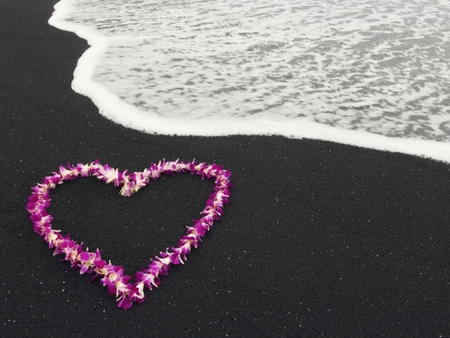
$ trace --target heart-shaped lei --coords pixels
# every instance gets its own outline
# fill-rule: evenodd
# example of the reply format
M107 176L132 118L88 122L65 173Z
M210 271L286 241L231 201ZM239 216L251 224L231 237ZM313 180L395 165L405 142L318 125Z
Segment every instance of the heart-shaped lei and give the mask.
M70 261L73 268L80 269L80 274L96 272L96 276L101 276L101 283L108 288L109 294L115 294L120 308L128 309L132 306L133 302L140 303L144 301L144 286L149 289L160 284L159 276L166 275L171 264L179 264L186 260L186 255L190 253L192 247L197 247L202 238L222 213L223 206L229 202L231 184L229 179L232 173L215 164L198 163L194 161L187 163L176 161L168 162L164 160L157 164L153 164L142 172L135 172L128 174L126 169L124 173L112 168L108 164L102 165L98 160L89 164L83 164L60 166L59 171L50 176L45 177L42 183L32 188L33 192L28 201L27 210L33 223L34 231L44 238L49 244L49 248L55 248L54 254L65 254L65 260ZM51 226L52 217L47 211L50 205L49 191L65 181L72 180L81 177L95 176L107 184L112 183L117 187L121 186L120 193L124 196L130 196L149 183L150 179L156 180L163 174L183 173L187 171L196 174L208 179L215 178L215 184L214 193L209 196L201 218L194 220L194 225L187 228L187 234L180 238L178 245L169 249L154 258L147 269L143 268L134 275L135 284L129 282L132 276L124 275L124 267L115 265L102 259L99 248L94 252L83 250L82 243L78 244L68 236L63 237L59 230L53 230Z

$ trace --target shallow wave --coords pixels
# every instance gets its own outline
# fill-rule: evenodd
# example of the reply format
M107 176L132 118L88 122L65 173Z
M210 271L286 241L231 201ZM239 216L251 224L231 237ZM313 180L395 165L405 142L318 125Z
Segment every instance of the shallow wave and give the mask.
M177 129L178 124L170 123L176 133L213 135L245 133L282 134L293 137L308 137L301 127L289 129L288 124L310 126L318 124L394 137L450 142L450 39L450 6L447 0L433 1L374 0L370 1L302 1L288 0L275 4L271 1L158 1L142 0L122 1L62 0L50 22L60 28L74 31L88 41L94 49L80 63L74 89L91 97L105 115L123 124L150 132L165 132L166 128L159 125L165 121L178 121L185 132ZM87 82L95 82L97 90L88 89Z

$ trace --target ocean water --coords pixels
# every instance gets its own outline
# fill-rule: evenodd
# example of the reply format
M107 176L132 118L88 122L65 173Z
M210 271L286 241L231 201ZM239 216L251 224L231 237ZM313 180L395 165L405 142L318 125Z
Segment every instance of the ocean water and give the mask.
M49 23L57 28L74 32L91 46L80 59L74 73L73 90L91 98L104 116L125 126L150 133L209 136L243 134L282 135L293 138L314 138L378 149L413 154L450 162L450 0L157 0L62 0L56 6Z

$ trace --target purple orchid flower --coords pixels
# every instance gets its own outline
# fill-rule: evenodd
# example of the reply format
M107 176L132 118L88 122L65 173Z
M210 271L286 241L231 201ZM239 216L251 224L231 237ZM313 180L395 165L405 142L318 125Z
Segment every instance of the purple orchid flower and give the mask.
M83 164L60 166L59 171L45 177L42 183L32 188L32 194L29 198L26 207L32 221L34 231L45 239L51 248L55 248L54 255L64 254L64 260L71 262L71 266L80 270L80 274L89 274L95 272L95 277L100 276L100 282L107 287L109 293L116 295L118 307L128 309L132 306L133 302L140 303L145 299L144 288L152 289L160 284L160 276L167 275L170 265L183 264L193 247L197 248L201 239L223 212L223 205L229 202L231 184L229 180L232 173L215 164L209 165L193 161L186 164L178 160L170 162L164 159L156 164L152 164L142 172L135 172L128 174L127 171L120 172L106 164L102 166L98 160L89 164ZM102 259L100 251L91 252L82 249L82 243L78 244L68 235L64 237L60 234L60 230L53 230L51 224L53 217L46 212L50 204L49 191L65 181L83 177L94 176L106 183L112 183L117 187L121 186L121 195L130 196L147 185L150 179L156 180L163 174L181 173L187 171L199 175L204 179L215 178L215 184L214 193L209 196L201 218L193 220L194 225L187 228L187 234L179 239L178 245L169 249L152 259L148 268L137 272L134 276L135 283L129 283L132 277L124 274L123 266L116 266Z

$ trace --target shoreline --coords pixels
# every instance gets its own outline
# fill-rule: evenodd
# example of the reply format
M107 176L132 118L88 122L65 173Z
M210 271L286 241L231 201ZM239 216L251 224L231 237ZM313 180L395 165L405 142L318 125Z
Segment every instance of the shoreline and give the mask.
M102 117L89 99L73 92L70 87L74 66L88 45L72 34L47 25L55 1L35 2L28 0L8 1L3 28L4 59L2 73L8 84L2 87L0 144L3 161L1 238L3 300L1 308L5 337L44 336L106 336L123 337L151 332L158 337L189 335L200 336L340 336L433 336L449 334L450 275L448 270L450 253L449 164L411 156L306 139L301 140L264 136L197 137L151 135L124 128ZM98 281L86 283L92 276L82 276L52 252L33 230L25 206L32 187L62 164L99 160L121 170L140 170L164 158L221 164L232 172L231 198L221 219L182 265L173 267L156 290L146 292L146 300L127 311L117 308L115 300ZM133 198L125 199L112 187L81 179L55 189L53 209L55 227L109 253L108 258L133 270L155 254L176 243L180 232L201 209L211 187L205 182L182 176L174 176L151 184Z
M357 130L336 128L326 123L318 123L307 117L293 119L287 117L283 114L279 115L256 114L238 118L226 115L221 117L219 121L203 112L198 113L203 117L192 121L179 119L176 114L172 117L166 110L161 113L156 110L143 112L132 104L121 99L100 83L92 80L98 64L98 60L105 59L110 37L104 36L101 31L72 22L64 21L64 17L68 10L67 5L61 6L59 2L55 12L49 20L49 24L61 30L74 33L81 39L86 41L89 46L80 58L74 71L74 79L71 85L74 91L89 98L98 108L103 116L125 127L150 134L186 136L256 136L260 135L269 136L278 136L296 139L313 139L384 151L397 152L450 163L450 142L439 142L429 139L401 137L385 137L386 131L382 134L359 129ZM394 134L402 131L393 129L390 133ZM207 106L215 100L202 104ZM372 130L377 130L377 126L372 126ZM218 113L213 110L210 114ZM210 100L206 96L202 99Z

